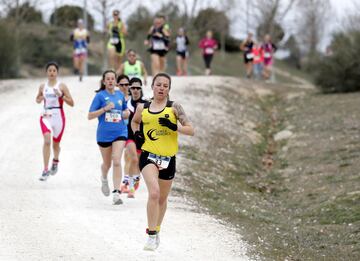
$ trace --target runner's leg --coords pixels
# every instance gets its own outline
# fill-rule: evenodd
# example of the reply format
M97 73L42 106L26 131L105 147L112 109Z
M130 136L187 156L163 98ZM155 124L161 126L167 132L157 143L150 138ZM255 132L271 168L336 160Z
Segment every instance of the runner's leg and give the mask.
M121 159L125 144L125 141L120 140L120 141L113 142L112 147L112 153L113 173L113 178L114 190L119 190L120 192L120 187L122 178Z
M173 180L165 180L159 179L158 181L160 190L159 207L159 213L157 221L157 226L160 227L164 217L167 207L167 199L171 189L172 183Z
M111 162L112 148L111 146L109 147L104 148L99 146L100 150L103 160L103 162L101 166L102 177L103 179L107 179L108 172L111 166Z
M43 156L44 170L48 170L48 168L50 156L51 134L47 132L43 136L44 140L43 149Z
M151 231L155 231L157 223L159 211L159 207L160 191L158 180L158 174L159 172L157 167L153 164L147 164L142 170L142 174L146 184L148 191L147 213L148 225L148 229Z
M158 72L159 74L159 65L160 67L159 55L157 54L151 54L151 62L152 76L155 76Z

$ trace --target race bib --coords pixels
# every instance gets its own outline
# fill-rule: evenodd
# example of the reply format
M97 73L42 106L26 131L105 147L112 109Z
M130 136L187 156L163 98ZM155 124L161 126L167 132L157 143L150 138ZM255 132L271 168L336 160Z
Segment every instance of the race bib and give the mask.
M149 153L148 159L153 162L157 165L159 169L167 169L169 165L171 158L172 157L161 156L151 153Z
M159 40L153 40L153 47L152 45L153 50L165 50L166 48L165 43L163 41Z
M246 58L249 59L253 59L254 57L253 53L248 53L247 55L246 53Z
M205 48L205 54L213 54L214 53L214 49L212 48Z
M109 112L106 112L105 115L105 121L107 122L118 123L120 122L122 118L121 117L121 111L117 111L113 110Z
M116 37L112 37L110 40L110 43L114 45L118 44L120 41L120 39Z
M271 58L272 56L273 55L269 52L265 52L264 57L267 58Z

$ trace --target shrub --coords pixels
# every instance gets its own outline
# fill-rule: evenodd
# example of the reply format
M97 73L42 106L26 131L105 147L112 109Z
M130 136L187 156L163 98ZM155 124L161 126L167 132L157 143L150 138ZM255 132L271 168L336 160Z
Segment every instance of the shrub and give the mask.
M360 91L360 44L359 46L360 38L360 31L356 32L346 33L339 33L333 36L333 40L331 45L332 53L314 62L313 70L315 75L315 82L324 93L339 92L347 92Z
M14 43L15 39L13 34L4 23L0 22L0 40L1 38L0 45L0 78L10 78L16 76L17 69L16 68L16 52Z

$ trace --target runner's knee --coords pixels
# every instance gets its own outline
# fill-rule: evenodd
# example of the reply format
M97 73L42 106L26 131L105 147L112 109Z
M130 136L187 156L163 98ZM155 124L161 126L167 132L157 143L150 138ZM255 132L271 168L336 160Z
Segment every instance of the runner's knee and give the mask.
M159 201L160 197L160 193L159 189L151 189L153 190L149 191L149 198L150 200Z

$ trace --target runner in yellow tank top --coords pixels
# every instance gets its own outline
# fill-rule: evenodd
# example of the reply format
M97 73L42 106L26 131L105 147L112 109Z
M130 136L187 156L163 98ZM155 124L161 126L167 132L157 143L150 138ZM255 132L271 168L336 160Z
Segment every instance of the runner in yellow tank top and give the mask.
M149 236L145 245L144 250L154 250L159 246L160 240L159 233L161 224L165 214L167 205L167 198L171 189L173 179L175 175L176 167L176 154L178 150L178 133L194 136L194 129L191 123L187 117L180 103L168 101L168 96L171 86L171 80L170 76L164 73L159 73L154 78L152 83L153 95L153 101L144 104L138 105L131 124L137 146L141 146L142 151L139 162L139 166L146 184L149 193L147 205L148 228L147 232ZM140 131L140 123L143 122L143 132Z

